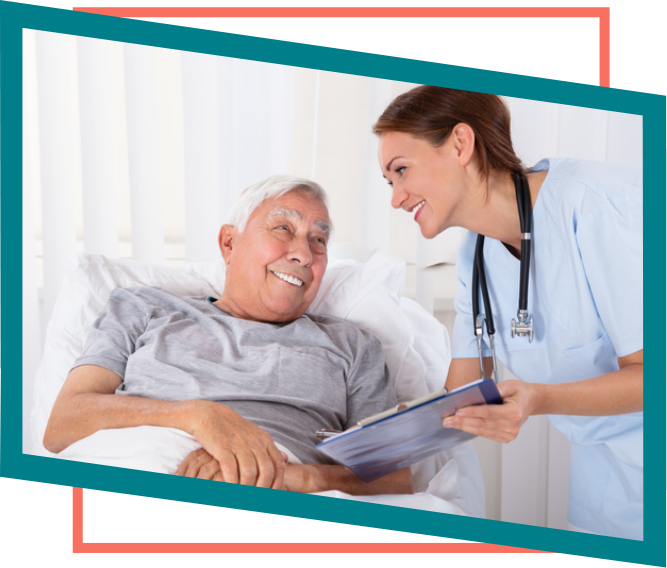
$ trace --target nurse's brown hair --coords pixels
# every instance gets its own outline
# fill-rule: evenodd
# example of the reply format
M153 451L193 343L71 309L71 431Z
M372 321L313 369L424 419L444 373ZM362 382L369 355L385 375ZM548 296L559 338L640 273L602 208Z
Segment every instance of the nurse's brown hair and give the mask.
M491 168L500 172L518 173L526 171L520 160L515 154L511 139L509 110L499 96L424 85L412 89L396 98L385 110L373 127L373 132L378 135L389 132L403 132L427 140L433 147L439 147L444 143L457 124L464 123L471 127L475 135L475 151L482 176L487 177Z

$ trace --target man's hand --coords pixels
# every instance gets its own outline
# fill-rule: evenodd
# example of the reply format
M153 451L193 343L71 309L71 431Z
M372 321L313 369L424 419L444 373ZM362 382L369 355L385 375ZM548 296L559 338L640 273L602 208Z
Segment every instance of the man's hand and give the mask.
M187 477L218 481L225 481L218 461L202 447L189 453L180 465L175 473L177 475ZM284 452L280 452L285 462L288 458ZM285 487L279 487L280 490Z
M276 488L298 493L313 493L336 489L354 495L395 494L404 493L411 494L413 490L411 471L408 467L370 483L366 483L345 467L336 465L302 464L286 463L283 470L284 474L282 486ZM224 477L218 461L205 450L201 448L190 453L176 471L176 475L218 481L227 481ZM280 452L285 461L287 457L284 453Z
M284 483L284 490L303 493L313 493L331 490L338 490L353 495L402 494L413 494L413 482L410 467L400 470L369 483L365 482L344 466L336 465L306 464L296 464L288 463L285 468Z
M187 477L195 478L218 481L224 481L219 463L204 449L200 448L188 454L175 473L177 475Z
M190 418L190 432L218 465L221 480L231 483L278 489L282 489L285 461L282 454L276 447L270 435L229 408L214 402L204 401L191 401ZM190 467L193 472L199 462L204 460L201 454L188 460L186 468ZM205 472L206 476L216 467L209 462L201 464L199 468L206 466ZM213 479L217 472L213 472L207 479ZM201 477L198 475L185 475L191 477Z
M58 453L73 443L102 429L125 428L146 425L177 428L192 434L220 465L224 481L264 487L281 488L285 461L268 433L240 416L229 408L211 401L166 401L116 395L115 391L122 382L121 376L107 369L91 365L83 365L71 371L54 405L44 438L44 446L50 451Z

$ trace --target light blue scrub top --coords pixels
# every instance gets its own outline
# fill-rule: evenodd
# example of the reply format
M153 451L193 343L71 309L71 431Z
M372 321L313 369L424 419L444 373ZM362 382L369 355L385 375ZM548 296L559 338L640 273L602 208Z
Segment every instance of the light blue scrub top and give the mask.
M534 338L532 344L525 338L511 338L510 321L517 316L520 262L499 241L486 238L484 247L485 267L496 332L495 341L497 358L522 381L552 384L583 380L618 370L618 358L643 349L643 202L641 170L613 164L562 159L541 160L531 171L549 170L534 207L528 309L533 316ZM550 422L572 442L569 488L568 521L577 527L604 535L635 539L643 539L643 417L641 413L607 417L549 416ZM479 357L473 330L471 295L472 265L477 234L470 233L459 251L457 266L459 286L455 303L457 314L453 337L453 358Z

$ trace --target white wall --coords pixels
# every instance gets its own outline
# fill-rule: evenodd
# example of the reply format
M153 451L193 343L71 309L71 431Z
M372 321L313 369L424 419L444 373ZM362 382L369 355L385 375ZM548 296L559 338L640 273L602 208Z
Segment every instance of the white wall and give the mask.
M390 192L377 167L377 141L369 129L386 104L413 85L354 76L24 30L24 233L23 237L24 317L24 440L28 439L27 419L32 402L32 382L41 354L45 328L70 254L82 250L171 265L217 258L216 234L234 196L251 183L272 173L289 173L315 179L328 190L335 229L330 256L365 259L376 249L386 250L408 263L405 294L416 299L451 327L456 283L453 267L460 231L451 230L431 241L424 241L410 217L390 208ZM486 482L488 511L491 518L558 527L563 527L568 447L543 418L532 418L514 443L503 448L484 440L476 442ZM507 99L513 118L513 136L519 156L529 165L544 157L564 156L621 162L641 166L641 122L639 117L519 99Z

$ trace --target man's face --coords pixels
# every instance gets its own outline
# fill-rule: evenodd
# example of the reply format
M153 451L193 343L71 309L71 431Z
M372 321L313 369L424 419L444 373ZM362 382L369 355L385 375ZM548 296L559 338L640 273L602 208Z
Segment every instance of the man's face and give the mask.
M243 233L228 225L223 226L220 232L219 243L227 268L225 291L216 304L225 311L239 318L269 322L290 322L302 316L315 298L322 280L328 262L327 247L330 224L327 208L322 202L309 195L293 189L281 197L267 200L252 213Z

